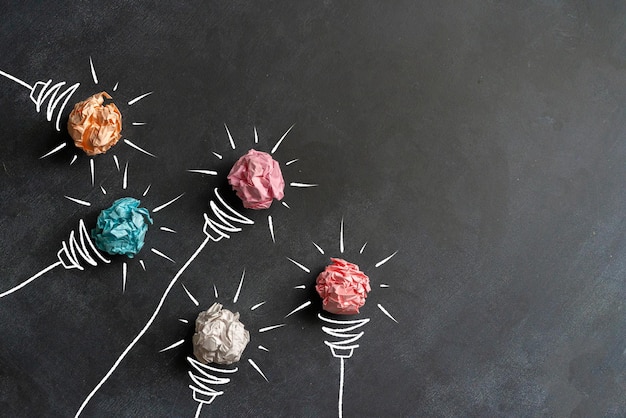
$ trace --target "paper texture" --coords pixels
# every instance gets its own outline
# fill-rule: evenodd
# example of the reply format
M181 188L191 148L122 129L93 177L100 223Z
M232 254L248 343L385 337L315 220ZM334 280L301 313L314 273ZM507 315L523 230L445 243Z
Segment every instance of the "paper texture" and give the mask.
M91 234L97 247L101 250L113 255L116 254L122 254L132 258L140 251L144 244L145 235L148 229L148 224L152 224L153 222L147 209L139 207L140 201L133 198L127 197L116 200L111 207L102 211L97 219L96 228L92 229Z
M239 320L239 313L234 313L226 309L222 309L222 305L218 303L214 303L209 309L200 313L196 320L196 332L193 337L193 352L198 361L204 363L231 364L240 360L242 354L247 345L250 340L249 332L245 330L244 325Z
M273 199L281 200L284 196L284 181L279 164L269 154L251 149L234 164L227 178L230 184L236 192L237 196L241 199L245 208L254 209L266 209L271 206Z
M112 103L103 106L104 98L111 99L111 96L105 92L101 92L89 97L85 100L77 103L70 114L68 122L68 131L74 142L75 146L82 149L87 154L91 156L104 153L110 148L118 142L121 137L122 121L121 115L116 105Z
M368 292L371 290L368 276L359 270L359 266L338 258L331 258L332 264L326 267L324 271L319 274L316 280L316 290L323 300L323 309L331 313L345 315L355 314L359 313L359 308L363 306Z

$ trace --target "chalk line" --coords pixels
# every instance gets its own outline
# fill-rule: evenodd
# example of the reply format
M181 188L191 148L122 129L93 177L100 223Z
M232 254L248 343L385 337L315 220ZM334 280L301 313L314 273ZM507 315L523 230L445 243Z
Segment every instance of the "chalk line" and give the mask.
M299 311L311 305L312 302L310 300L302 304L293 310L284 317L286 318Z
M167 227L162 226L159 228L162 232L163 231L171 233L177 233L176 231L172 229Z
M113 157L116 167L119 173L120 169L120 166L118 158L116 155L113 155Z
M123 139L124 143L125 143L131 147L145 154L154 158L156 158L158 157L154 154L149 152L135 144L133 142L126 138Z
M306 287L306 285L297 285L299 286L295 286L294 289L305 289Z
M295 125L294 123L282 136L277 142L272 149L270 153L273 154L275 153L285 138Z
M286 258L301 269L307 273L310 273L310 269L305 266L302 264L288 257L286 257Z
M74 164L74 163L77 159L78 158L76 154L74 154L70 162L70 166Z
M143 94L133 99L128 102L128 105L131 106L140 100L152 94L154 92L149 92L144 94Z
M391 287L387 284L384 284L382 283L378 286L381 288L388 288Z
M260 350L267 352L271 351L265 347L261 345L260 344L257 348Z
M144 198L148 193L150 189L151 185L152 184L149 184L145 190L142 195Z
M342 216L340 227L340 253L344 254L344 220Z
M314 242L312 242L313 244L320 253L320 254L324 255L325 253L323 249L317 244Z
M101 184L100 187L100 188L104 196L105 195L107 194L107 193L105 189Z
M33 87L24 81L1 70L0 71L0 75L2 75L7 78L29 89L32 89Z
M122 186L125 191L127 189L128 181L128 164L129 166L128 160L125 165L123 176L123 184Z
M143 126L147 124L146 122L132 122L132 125L135 126Z
M98 80L95 69L93 64L92 57L90 57L89 60L91 72L94 83L95 84L97 85L98 84Z
M256 304L251 307L250 310L255 310L261 306L266 303L266 301L262 301L262 302Z
M118 358L112 367L105 375L92 391L88 395L81 405L74 417L78 417L96 393L109 378L126 356L143 336L152 324L158 315L169 293L181 275L194 260L209 242L210 238L207 236L197 249L171 280L163 294L155 310L145 325Z
M261 333L269 331L280 328L286 325L287 324L277 324L279 325L270 326L262 328L260 328L258 332Z
M65 195L64 196L64 197L73 202L87 207L91 206L91 203L87 201L75 198Z
M212 170L196 169L189 169L185 171L187 171L193 173L205 174L210 175L216 176L218 174L217 172Z
M300 160L298 159L295 159L291 160L285 163L286 166L290 165Z
M361 248L359 252L359 254L362 254L364 250L367 245L367 242L365 242Z
M0 298L4 297L21 289L29 284L49 271L62 264L62 262L58 261L45 268L31 277L20 284L0 294Z
M184 343L184 339L182 339L172 344L171 345L160 350L159 349L159 353L161 353L177 347L183 344Z
M67 144L68 143L64 142L62 143L47 153L38 158L40 159L43 159L59 151L67 146Z
M253 368L267 381L265 382L269 382L269 381L265 375L255 362L251 359L248 359L248 361Z
M291 182L290 185L292 187L305 188L316 187L319 185L317 184L307 183Z
M223 158L222 155L216 152L212 152L213 154L214 155L219 159L221 160Z
M91 178L91 185L94 186L95 180L95 164L93 159L92 157L89 161Z
M281 201L281 204L288 209L290 209L290 207L285 201Z
M185 292L189 298L195 305L195 306L199 306L199 302L198 301L189 291L184 284L181 283L182 286Z
M381 266L391 259L393 257L399 252L397 251L394 252L394 253L382 260L375 264L376 269L377 268Z
M126 284L127 280L127 263L125 262L123 262L122 267L123 289L123 293L125 293Z
M392 320L397 323L399 322L380 304L377 304L377 307L387 316Z
M225 123L224 122L224 126L227 132L230 144L232 149L234 150L236 148L235 145L234 141L230 132L229 129Z
M254 126L254 143L257 144L258 142L258 134L256 126Z
M183 193L178 196L167 202L153 209L152 213L156 213L170 205L182 197L185 193Z
M119 82L116 82L116 83L113 88L114 93L116 90L117 92L118 85L119 87Z
M342 418L343 414L343 397L344 385L345 363L345 359L342 357L340 357L340 379L339 383L338 406L338 418Z
M214 295L216 299L220 296L218 296L218 291L215 285L215 284L213 285L214 291Z
M186 319L179 318L178 320L183 323L187 324L190 322Z
M245 268L244 268L236 293L234 297L233 301L235 304L238 300L242 287L244 281L245 273Z
M268 225L272 241L275 243L275 238L273 224L272 216L270 215L268 215Z
M172 263L176 263L174 260L160 251L155 249L156 248L151 248L151 251L155 254L172 262Z
M146 271L146 267L144 261L145 260L139 260L139 263L144 271Z

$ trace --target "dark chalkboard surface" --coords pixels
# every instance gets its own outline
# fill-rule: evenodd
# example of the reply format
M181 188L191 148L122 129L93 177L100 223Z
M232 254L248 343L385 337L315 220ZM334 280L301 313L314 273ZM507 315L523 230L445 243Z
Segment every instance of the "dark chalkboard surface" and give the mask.
M26 286L0 298L0 415L15 417L54 416L182 416L626 416L626 338L624 334L626 169L626 6L618 2L548 1L526 2L317 2L201 2L156 4L114 0L92 4L30 1L0 6L0 253L0 294L34 277ZM134 260L116 255L109 264L68 269L57 263L57 253L82 221L91 229L99 212L124 195L139 198L153 212L154 221L142 251ZM188 364L195 316L217 301L240 315L252 337L235 373L218 372L215 399L197 391L188 373L202 375ZM72 146L65 125L72 104L102 90L112 95L124 118L123 140L106 154L90 158ZM342 318L358 322L339 324L320 319L321 303L312 286L331 256L357 263L370 277L372 290L360 314ZM264 211L245 210L225 180L231 165L250 148L273 153L287 181L285 199ZM216 242L207 237L204 213L214 217L209 201L220 203L215 188L226 203L254 222ZM67 83L49 96L30 96L35 87L51 89L58 82ZM352 349L333 349L324 341L347 340L353 335ZM66 106L52 100L79 82ZM332 329L345 331L335 339Z

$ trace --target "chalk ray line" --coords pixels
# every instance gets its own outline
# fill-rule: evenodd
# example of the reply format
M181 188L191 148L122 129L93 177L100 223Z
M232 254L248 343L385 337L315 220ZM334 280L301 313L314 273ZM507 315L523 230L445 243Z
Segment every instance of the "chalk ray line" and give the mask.
M214 291L214 295L216 299L220 296L218 296L218 291L215 285L215 284L213 285Z
M95 69L93 64L92 57L90 57L89 60L91 72L94 83L95 84L97 85L98 84L98 80Z
M135 126L143 126L147 124L146 122L132 122L132 125Z
M270 153L273 154L275 153L285 138L295 125L294 123L282 136L277 142L272 149Z
M189 291L183 283L181 283L182 286L185 292L189 298L195 306L199 306L199 302L198 301Z
M188 324L189 322L187 319L179 318L179 321L183 323Z
M382 283L378 286L381 288L388 288L391 287L387 284L384 284Z
M239 298L242 287L244 281L245 273L245 269L244 267L242 274L237 290L233 300L233 303L237 303L237 302Z
M212 154L216 156L217 158L221 160L223 157L222 155L216 152L212 152Z
M288 209L290 209L290 207L285 201L281 201L281 204Z
M271 215L268 215L268 225L272 241L274 243L276 242L275 239L274 229L273 224L273 220Z
M377 304L377 307L387 316L392 320L397 323L399 322L380 304Z
M261 333L269 331L285 326L287 324L277 324L279 325L270 326L262 328L260 328L258 332Z
M126 190L128 185L128 168L129 162L127 161L125 165L123 176L123 184L122 186L123 190Z
M212 170L198 169L188 169L187 172L194 173L204 174L216 176L218 174L217 172Z
M183 344L186 341L183 339L180 340L172 344L171 345L160 350L159 349L159 353L161 353L177 347Z
M123 293L125 293L126 284L127 280L127 263L125 262L123 262L122 269L123 288Z
M250 310L255 310L261 306L266 303L266 301L262 301L262 302L256 304L251 307Z
M295 286L294 289L304 289L307 287L304 285L297 285L299 286Z
M174 229L168 228L170 227L161 226L159 229L162 231L172 233L177 233Z
M118 85L119 87L119 82L116 82L116 83L113 88L114 93L116 90L117 92Z
M124 143L125 143L131 147L145 154L154 158L158 158L157 157L155 154L151 153L135 144L133 142L126 138L123 139Z
M133 99L128 102L128 105L131 106L140 100L152 94L153 94L153 92L150 92L143 94Z
M312 242L313 244L319 252L323 255L325 254L324 250L317 244L314 242Z
M392 258L399 252L397 251L394 252L394 253L382 260L375 264L376 269L377 268L381 266L391 259Z
M285 163L285 166L291 165L292 164L300 160L298 159L294 159L292 160L291 160Z
M120 166L118 157L115 155L113 155L114 162L119 173L120 169Z
M78 156L75 154L74 154L71 160L70 165L70 166L74 164L73 163L77 160Z
M344 220L342 216L340 227L340 253L343 254L344 252Z
M285 318L286 318L299 311L306 308L306 307L310 306L312 302L309 300L299 306L286 315Z
M47 153L38 158L40 159L43 159L59 151L67 146L67 144L68 143L64 142L62 143Z
M260 350L267 352L271 351L265 347L261 345L260 344L257 348Z
M292 187L304 188L317 187L318 185L319 184L305 183L295 182L291 182L290 185Z
M248 361L253 368L267 381L265 382L269 382L269 381L265 375L255 362L251 359L248 359Z
M288 257L286 257L286 258L298 267L307 273L309 273L311 272L309 268L308 268L302 264L296 261L295 260Z
M82 412L92 398L102 386L110 377L127 355L148 330L158 315L169 293L179 278L182 274L210 241L210 237L206 237L197 249L176 274L172 280L171 280L163 294L155 310L144 326L118 358L110 369L96 386L88 395L81 405L74 417L79 417Z
M149 184L143 193L142 196L145 197L148 193L151 187L151 184Z
M167 202L155 208L154 208L152 212L154 213L158 212L163 209L170 205L182 197L185 193L183 193L178 196Z
M368 243L366 241L361 248L359 252L359 254L362 254L364 250Z
M139 262L143 270L146 271L146 267L144 261L145 260L139 260Z
M93 159L92 157L89 161L91 178L91 185L94 186L95 180L95 164Z
M254 126L254 143L257 144L258 142L258 134L256 126Z
M34 275L20 284L0 294L0 298L2 298L21 289L29 284L49 271L55 268L60 265L62 265L62 261L57 261Z
M234 141L230 132L229 129L225 123L224 122L224 126L227 132L230 144L232 149L235 150L236 147Z
M158 250L154 248L151 248L151 251L155 254L163 258L168 260L173 263L176 263L175 260L174 260L165 254Z
M64 196L64 197L73 202L84 206L91 206L91 203L87 201L75 198L65 195Z
M101 184L100 187L100 188L104 196L105 195L107 194L107 193L105 189Z

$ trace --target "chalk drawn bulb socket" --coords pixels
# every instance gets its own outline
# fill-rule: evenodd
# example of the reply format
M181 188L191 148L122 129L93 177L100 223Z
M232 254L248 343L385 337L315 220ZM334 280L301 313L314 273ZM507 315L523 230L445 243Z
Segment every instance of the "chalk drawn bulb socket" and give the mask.
M188 362L196 373L188 370L188 374L192 382L188 387L193 391L193 399L198 402L200 407L204 404L210 404L219 396L224 394L224 390L218 390L220 385L228 384L231 380L228 376L238 371L238 367L222 367L218 368L205 364L201 363L195 359L187 357Z
M82 218L79 222L79 226L77 231L71 231L68 240L62 242L62 247L57 253L57 258L65 269L75 269L84 270L83 262L94 267L98 264L98 260L107 264L111 262L98 250L92 241Z
M71 97L81 84L77 83L63 89L66 83L62 81L53 85L51 79L46 82L40 81L36 82L31 88L30 98L34 105L38 114L42 109L42 105L48 100L48 104L46 110L46 117L48 121L52 121L55 112L57 113L55 126L57 131L60 131L60 121L63 111Z
M323 341L330 349L333 357L337 358L346 359L352 357L355 349L359 347L357 341L364 335L364 331L357 330L371 320L368 318L352 320L337 320L326 317L318 313L318 318L331 326L322 326L322 331L334 339Z
M213 217L211 217L206 213L204 214L205 224L204 222L203 233L212 241L217 242L224 238L229 239L231 234L242 231L242 228L236 225L238 224L253 225L254 221L246 217L238 212L226 203L219 193L216 187L214 190L216 200L211 199L209 203L209 207Z

